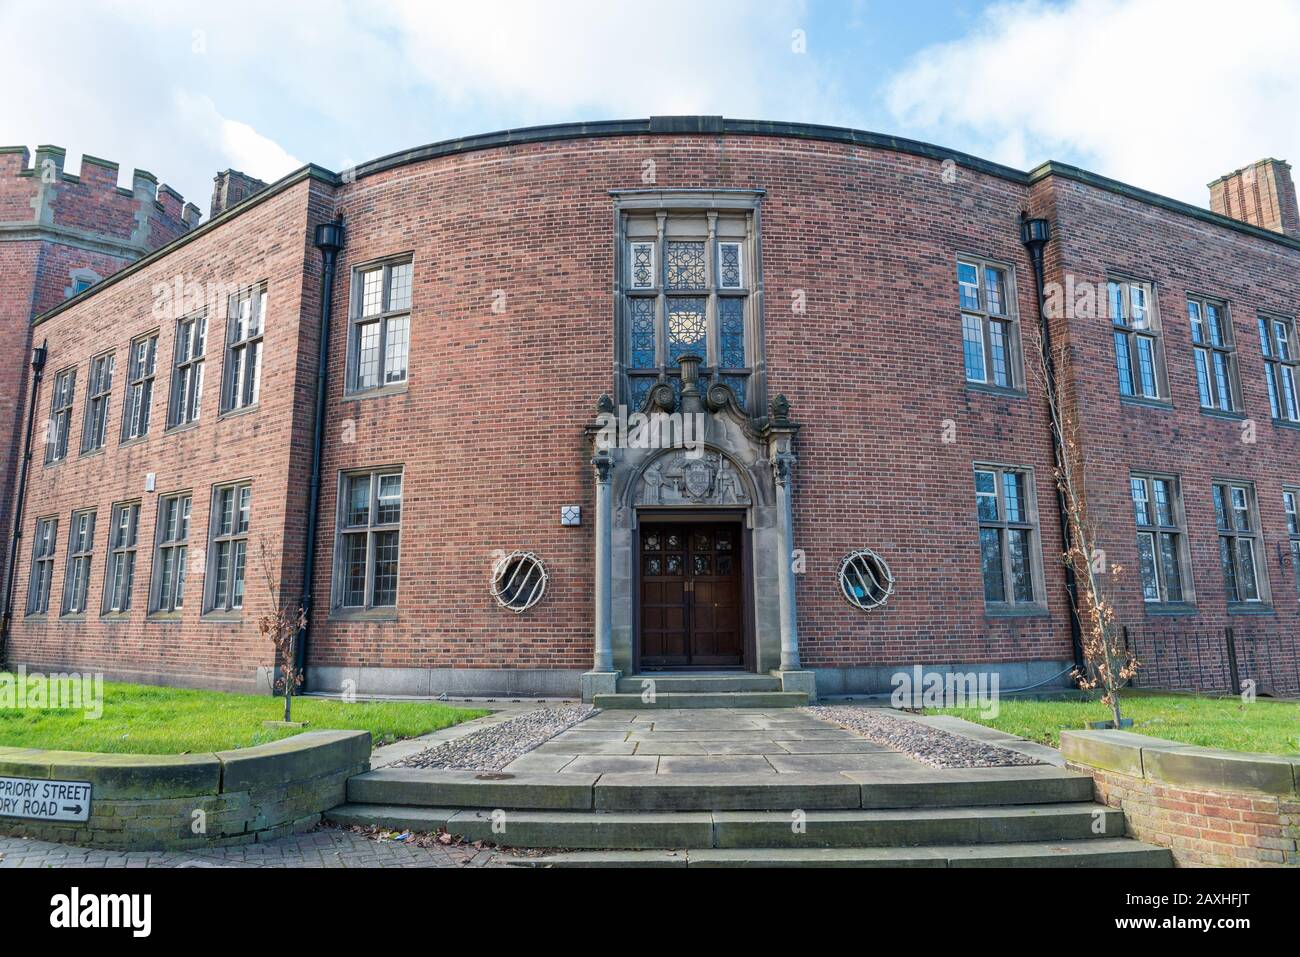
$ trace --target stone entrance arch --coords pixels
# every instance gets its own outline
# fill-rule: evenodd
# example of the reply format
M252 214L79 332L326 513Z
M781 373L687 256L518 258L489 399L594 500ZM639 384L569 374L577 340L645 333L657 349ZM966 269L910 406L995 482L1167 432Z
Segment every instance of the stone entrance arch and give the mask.
M772 402L771 415L753 420L740 409L729 387L715 384L705 396L700 395L691 362L684 362L681 401L665 385L652 390L643 408L633 413L616 408L607 395L597 404L597 418L586 430L592 445L596 486L595 665L583 682L584 698L611 691L619 674L635 674L639 561L639 528L646 517L680 516L684 521L726 513L740 516L750 546L742 559L750 585L746 591L752 670L758 673L791 673L792 690L810 690L808 673L799 672L793 575L790 560L793 542L789 493L794 459L792 445L798 427L788 419L788 405L782 396ZM610 434L625 435L625 427L635 427L634 415L656 413L690 416L697 427L689 444L643 448L632 442L609 442Z

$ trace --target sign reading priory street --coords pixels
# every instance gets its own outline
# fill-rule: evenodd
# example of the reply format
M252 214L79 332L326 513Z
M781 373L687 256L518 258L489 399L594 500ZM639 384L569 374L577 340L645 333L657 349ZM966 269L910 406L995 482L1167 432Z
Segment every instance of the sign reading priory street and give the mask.
M91 783L35 779L0 777L0 816L50 821L84 822L89 818L92 788Z

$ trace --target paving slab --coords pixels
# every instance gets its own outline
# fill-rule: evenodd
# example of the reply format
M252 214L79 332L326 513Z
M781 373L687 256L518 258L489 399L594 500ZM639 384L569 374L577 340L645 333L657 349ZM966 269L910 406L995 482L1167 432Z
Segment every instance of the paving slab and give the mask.
M582 773L606 774L611 773L640 773L655 774L659 761L659 756L591 755L584 755L576 757L562 769L561 774Z
M534 752L543 753L581 755L632 755L635 751L636 743L619 741L585 740L584 736L567 737L563 735L559 735L536 748Z
M705 755L707 752L703 743L691 741L676 742L640 741L635 754L640 755Z
M568 754L551 753L539 754L536 750L520 756L505 766L504 771L511 772L556 773L572 762L576 755Z
M659 774L691 774L708 773L712 774L741 773L776 774L765 755L712 755L703 757L689 756L666 756L659 759Z
M908 756L895 752L872 752L851 754L771 754L766 756L772 767L781 773L839 772L857 770L912 769L920 764Z
M813 737L808 739L790 740L778 738L774 741L783 751L794 754L846 754L894 752L889 746L861 739L847 740L832 738Z

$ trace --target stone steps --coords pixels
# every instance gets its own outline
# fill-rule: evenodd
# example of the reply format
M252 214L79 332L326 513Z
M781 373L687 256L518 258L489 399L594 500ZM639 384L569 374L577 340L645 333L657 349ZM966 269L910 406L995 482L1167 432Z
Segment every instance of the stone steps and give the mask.
M1090 801L1093 791L1091 777L1048 766L934 772L896 770L807 774L526 774L386 768L357 775L348 782L347 798L350 803L409 807L617 811L836 810L1048 804Z
M598 694L593 697L593 706L606 710L672 710L695 709L763 709L798 708L808 706L808 695L804 692L766 691L664 692L657 688L653 700L644 700L641 691L633 693Z
M1109 838L1063 842L910 847L777 849L703 849L670 851L654 850L570 852L517 860L516 866L543 868L584 868L607 867L632 868L697 867L857 868L870 867L900 868L1025 867L1060 868L1168 868L1174 865L1169 850L1131 840Z
M326 815L333 822L400 830L436 830L439 826L464 839L520 848L609 849L731 849L784 848L791 849L908 847L1077 841L1124 834L1123 812L1089 803L1049 805L877 810L608 812L586 811L531 811L478 808L457 810L450 814L435 808L416 815L408 808L344 805Z
M744 673L687 675L650 673L623 677L618 680L616 689L618 693L641 695L646 691L646 682L653 682L653 688L656 694L673 693L726 693L749 692L778 692L782 691L781 680L777 677Z

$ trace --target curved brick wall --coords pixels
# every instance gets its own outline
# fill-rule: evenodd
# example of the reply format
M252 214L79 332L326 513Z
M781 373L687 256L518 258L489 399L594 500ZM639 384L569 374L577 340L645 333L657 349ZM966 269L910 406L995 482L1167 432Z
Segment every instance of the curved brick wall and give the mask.
M59 514L61 539L70 510L142 497L140 542L152 542L156 509L142 476L155 472L157 493L193 488L193 546L204 544L212 483L254 480L254 529L286 544L273 563L290 594L298 590L309 452L320 256L311 246L311 227L342 212L348 231L336 284L311 664L367 684L367 669L520 670L537 674L539 686L571 692L591 660L594 492L583 431L598 396L613 390L613 189L640 188L651 160L657 188L762 189L761 218L768 394L786 394L798 423L794 543L807 553L807 570L797 581L803 665L828 670L925 663L1038 663L1050 675L1071 658L1044 406L1035 396L1005 398L965 387L955 283L955 257L972 254L1013 265L1026 355L1036 347L1031 269L1017 232L1021 210L1054 218L1058 238L1049 249L1049 281L1071 271L1103 283L1108 267L1142 271L1156 259L1176 417L1145 426L1116 400L1109 331L1069 330L1085 376L1078 384L1097 420L1103 487L1111 548L1132 568L1133 530L1123 499L1126 469L1220 462L1259 483L1270 550L1279 533L1276 498L1300 447L1300 435L1269 428L1270 453L1243 463L1232 449L1236 436L1162 430L1197 414L1187 378L1190 349L1179 298L1190 288L1231 296L1247 402L1258 405L1259 359L1250 347L1255 309L1300 304L1295 248L1055 174L1030 176L957 161L955 180L939 156L795 136L615 135L509 145L412 161L347 181L313 168L286 181L97 294L41 323L52 344L51 372L160 326L157 421L161 423L173 329L149 316L150 284L180 275L204 281L269 282L267 341L261 408L170 435L158 428L143 442L35 472L29 516ZM235 621L201 618L196 573L185 611L173 622L144 620L147 543L137 570L136 606L127 621L16 621L15 660L99 667L112 673L182 683L250 687L268 658L253 625L267 605L260 578L250 573L247 608ZM338 470L401 464L406 470L398 614L381 621L332 621L327 611ZM976 460L1034 468L1050 616L988 618L983 605L971 467ZM351 267L401 252L414 254L410 383L401 393L352 401L342 394ZM545 602L522 616L500 609L486 591L495 549L537 551L552 574ZM842 555L862 546L885 555L899 583L887 607L864 615L844 603L834 577ZM1214 544L1213 518L1199 470L1188 466L1189 530L1198 562ZM1225 620L1216 564L1197 566L1203 622ZM1276 616L1297 622L1293 588L1273 563ZM222 322L212 322L206 359L213 400L221 366ZM583 527L560 528L559 507L582 504ZM91 596L102 593L102 538L92 567ZM1267 287L1252 286L1241 273L1258 268L1270 276ZM61 591L66 541L60 541L53 593ZM1140 595L1124 592L1124 613L1142 615ZM515 676L495 690L537 690ZM1176 251L1201 246L1223 252L1197 258ZM807 296L806 315L790 309L796 290ZM120 424L120 392L115 392L110 435ZM30 556L22 555L20 597Z

